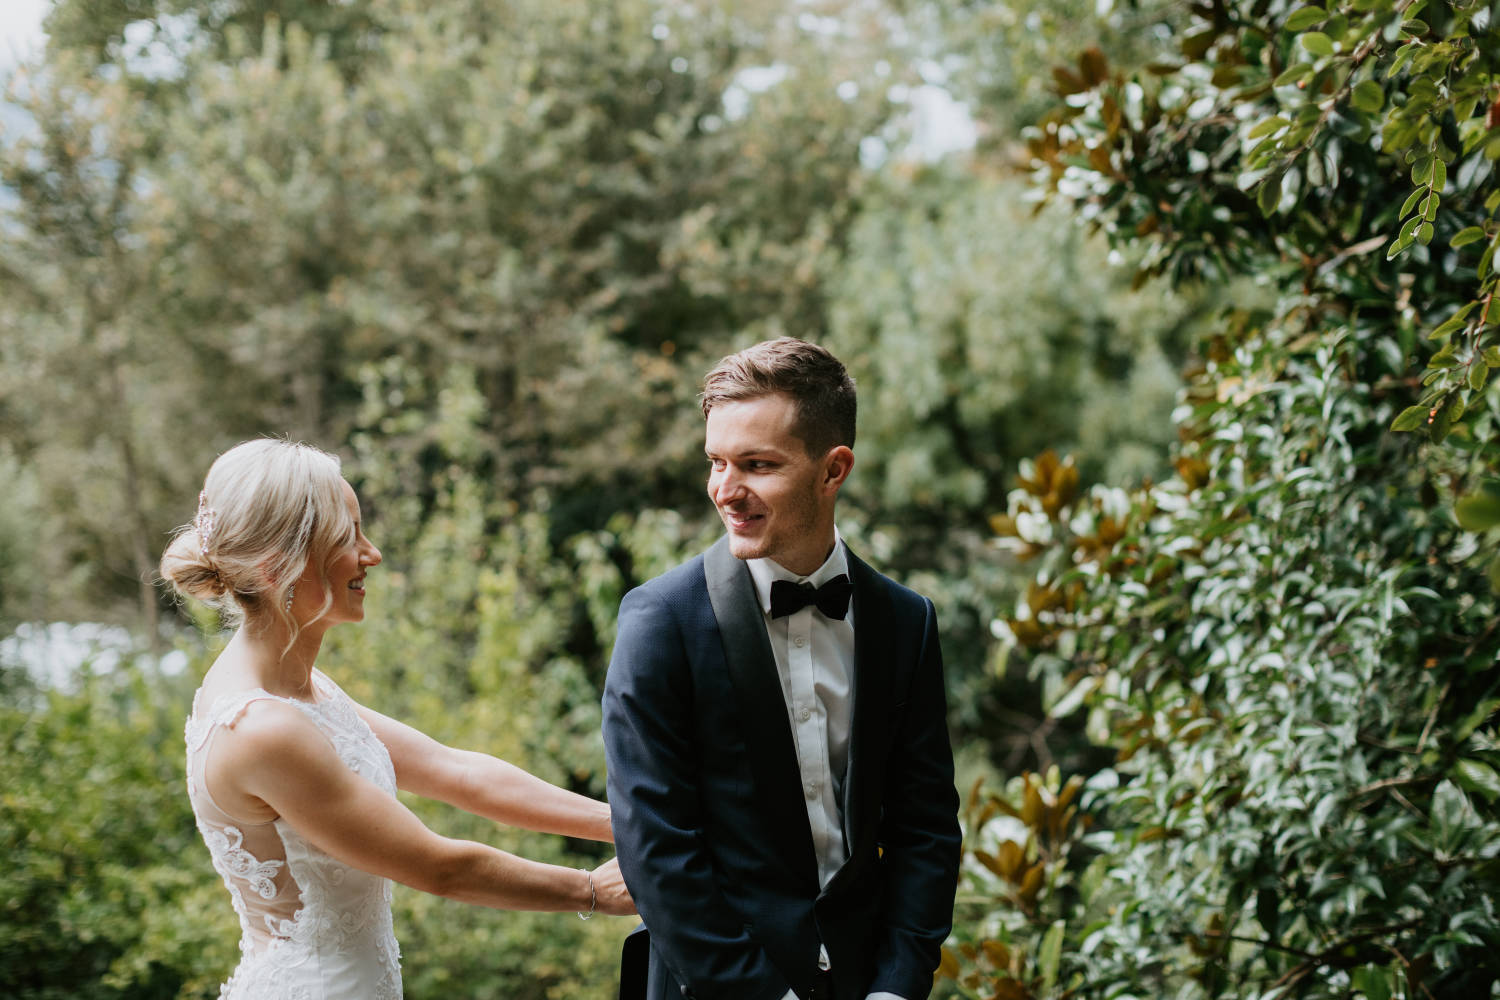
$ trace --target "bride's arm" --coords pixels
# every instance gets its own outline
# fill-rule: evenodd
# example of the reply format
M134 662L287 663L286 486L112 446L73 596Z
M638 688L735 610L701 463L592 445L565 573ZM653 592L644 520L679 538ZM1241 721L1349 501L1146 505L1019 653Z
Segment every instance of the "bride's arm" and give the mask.
M295 708L263 701L253 706L232 730L222 734L215 745L210 776L237 801L259 800L319 849L346 864L440 896L496 908L544 911L590 910L617 915L635 912L614 860L586 875L575 869L531 861L476 842L450 839L432 832L398 800L345 766L325 736Z
M612 842L609 805L553 785L508 762L483 753L450 748L407 725L359 705L359 712L391 754L400 789L453 805L480 816L525 829L585 839Z

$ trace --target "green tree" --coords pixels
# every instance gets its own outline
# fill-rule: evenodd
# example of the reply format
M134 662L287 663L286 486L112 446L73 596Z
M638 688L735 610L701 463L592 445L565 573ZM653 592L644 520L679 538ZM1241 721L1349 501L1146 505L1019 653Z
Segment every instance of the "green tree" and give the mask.
M998 605L1024 588L1024 574L993 559L991 514L1005 502L1005 485L1022 459L1051 444L1076 453L1085 478L1159 476L1169 470L1170 418L1186 346L1213 307L1215 292L1193 289L1182 295L1131 290L1129 272L1110 264L1104 240L1086 238L1061 208L1035 213L1020 183L958 166L888 171L867 197L844 254L833 265L829 345L860 379L859 463L846 491L851 517L875 530L860 539L886 569L910 578L939 603L958 742L984 745L1002 770L1051 762L1053 752L1076 765L1077 742L1038 736L1044 721L1034 684L995 668L990 624Z
M606 520L613 511L681 501L697 433L688 399L696 371L747 331L819 334L823 324L821 255L840 245L862 183L857 146L890 113L881 89L870 84L873 45L825 40L769 6L735 12L638 1L602 9L537 2L509 6L498 24L488 5L381 2L363 7L383 28L364 37L353 78L318 22L292 19L324 5L287 5L288 21L201 26L159 78L147 79L109 44L103 66L55 39L44 71L22 77L12 93L38 124L0 150L0 180L10 192L0 246L9 338L0 415L20 459L36 469L60 530L81 543L57 554L52 586L81 605L99 607L148 566L158 533L215 450L253 433L276 431L329 443L346 440L366 418L389 444L402 444L416 481L428 472L446 394L472 384L483 408L483 469L500 490L522 499L545 487L566 531ZM133 533L95 533L89 488L124 499ZM746 84L745 69L789 66L782 80L757 91ZM185 437L178 449L149 445Z
M947 969L981 996L1445 997L1490 995L1499 979L1500 927L1490 905L1497 882L1496 601L1485 577L1483 501L1454 501L1494 475L1496 405L1484 388L1491 282L1485 248L1495 207L1492 8L1467 4L1398 4L1361 0L1315 7L1242 3L1198 10L1179 36L1178 62L1151 73L1115 73L1093 52L1059 78L1068 101L1038 127L1031 149L1048 188L1123 245L1141 247L1143 276L1181 284L1251 274L1276 292L1270 307L1226 310L1190 375L1173 478L1134 492L1098 488L1057 504L1070 465L1046 455L1027 469L996 527L1006 544L1041 561L1027 599L1001 622L1049 685L1052 714L1086 713L1089 730L1117 759L1086 782L1025 778L999 796L974 795L970 830L976 892L970 936ZM1423 406L1420 436L1390 432L1411 405Z

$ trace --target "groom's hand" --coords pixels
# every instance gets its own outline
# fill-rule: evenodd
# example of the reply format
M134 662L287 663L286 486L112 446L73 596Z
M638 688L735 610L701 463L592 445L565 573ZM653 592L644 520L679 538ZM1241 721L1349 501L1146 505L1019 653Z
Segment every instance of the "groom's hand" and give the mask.
M629 893L619 868L618 860L613 858L591 872L596 892L596 912L608 915L633 915L637 913L636 907Z

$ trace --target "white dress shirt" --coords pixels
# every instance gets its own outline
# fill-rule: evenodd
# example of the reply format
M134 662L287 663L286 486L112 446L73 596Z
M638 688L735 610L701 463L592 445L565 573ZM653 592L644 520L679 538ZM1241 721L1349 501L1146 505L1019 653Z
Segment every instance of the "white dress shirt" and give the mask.
M811 576L797 576L769 558L747 560L764 616L787 709L816 856L820 886L825 886L849 856L843 833L842 808L845 777L847 773L855 647L853 607L842 621L828 618L811 605L781 618L771 618L771 586L778 579L818 586L848 571L847 553L841 538L835 531L835 545L827 560ZM871 993L866 1000L905 1000L893 993ZM820 946L819 967L829 969L827 950ZM795 993L789 991L783 1000L796 1000Z

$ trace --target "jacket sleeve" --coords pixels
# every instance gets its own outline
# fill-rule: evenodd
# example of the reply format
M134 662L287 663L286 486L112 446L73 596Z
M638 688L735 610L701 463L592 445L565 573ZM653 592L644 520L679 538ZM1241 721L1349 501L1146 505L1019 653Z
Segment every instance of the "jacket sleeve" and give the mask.
M649 930L654 948L684 989L684 996L708 1000L781 1000L790 986L720 893L704 839L693 711L692 675L680 628L663 601L639 588L626 595L620 607L618 634L607 676L603 704L603 733L608 766L608 791L616 849L624 879Z
M875 974L869 992L887 991L912 1000L927 998L940 957L940 948L951 929L961 846L952 755L946 724L946 705L940 648L933 605L924 598L925 612L920 657L911 678L906 707L890 752L882 801L884 808L879 834L885 883L875 954Z

